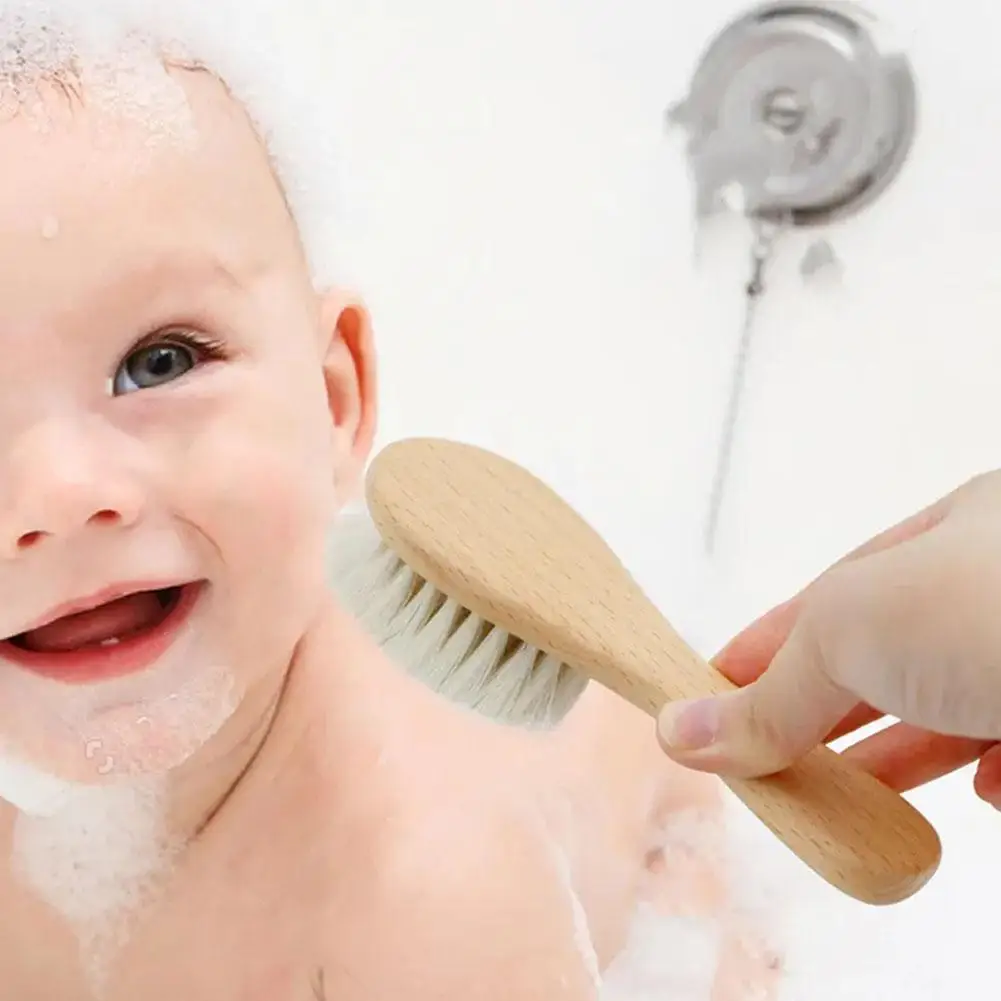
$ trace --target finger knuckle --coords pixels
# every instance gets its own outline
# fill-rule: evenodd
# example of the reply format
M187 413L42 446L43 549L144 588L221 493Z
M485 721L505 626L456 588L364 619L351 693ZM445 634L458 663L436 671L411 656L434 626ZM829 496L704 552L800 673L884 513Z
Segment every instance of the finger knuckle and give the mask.
M794 755L793 741L787 725L783 726L764 705L752 700L749 706L746 718L747 734L747 745L755 749L760 771L783 767Z
M796 626L796 642L802 653L816 670L829 677L838 662L837 652L839 643L843 641L844 633L840 626L845 616L847 599L850 593L850 584L845 581L847 574L843 568L836 567L817 581L808 597Z
M818 674L836 688L847 688L860 695L867 694L861 690L876 678L873 672L878 664L880 675L887 676L896 660L897 641L905 624L913 623L920 610L920 592L905 581L902 585L895 572L874 573L863 562L835 567L826 579L820 581L803 618L804 633L801 639Z

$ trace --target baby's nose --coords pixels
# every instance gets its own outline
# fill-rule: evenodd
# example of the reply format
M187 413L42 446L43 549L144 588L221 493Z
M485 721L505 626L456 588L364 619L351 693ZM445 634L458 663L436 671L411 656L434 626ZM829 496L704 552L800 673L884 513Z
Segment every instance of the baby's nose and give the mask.
M141 514L142 498L138 486L108 443L83 425L51 422L23 435L8 454L0 480L0 559L10 559L57 539L67 539L82 531L133 524Z

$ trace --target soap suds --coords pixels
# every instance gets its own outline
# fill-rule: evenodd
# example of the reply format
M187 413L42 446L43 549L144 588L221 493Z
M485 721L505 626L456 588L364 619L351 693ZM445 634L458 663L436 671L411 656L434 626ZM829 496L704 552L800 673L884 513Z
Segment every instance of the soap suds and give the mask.
M7 749L0 759L0 796L18 809L13 835L12 870L31 889L66 919L78 938L85 974L98 994L134 924L168 878L181 845L166 837L164 802L169 773L192 756L221 729L241 700L232 672L211 666L212 660L188 630L151 671L93 686L67 686L17 670L0 674L0 706L17 706L16 713L1 714Z
M596 989L600 990L602 982L600 965L588 922L586 911L574 887L571 862L567 854L557 843L551 842L559 876L568 897L573 922L574 942L584 964L585 969Z
M53 4L42 5L10 0L0 4L0 103L9 110L24 116L43 134L54 130L53 113L58 109L65 114L74 104L91 103L144 126L148 132L151 146L163 139L193 138L192 119L182 86L168 71L153 40L142 35L124 14L122 6L112 13L105 4L82 15Z
M131 697L92 711L83 721L70 723L81 736L84 755L97 782L108 776L138 777L166 773L180 766L216 735L229 719L239 703L234 675L228 671L207 669L204 675L178 681L178 689L165 695L154 689L145 694L137 689L130 693Z
M715 922L702 919L666 916L649 904L641 904L637 911L626 948L607 970L601 994L601 1001L710 1001L720 957L720 929Z
M0 752L0 798L24 814L38 817L51 816L67 805L79 791L80 787L29 764L6 752Z
M165 835L162 785L153 782L78 789L52 816L19 816L15 827L12 860L13 873L67 920L78 937L81 959L92 988L99 992L110 974L117 952L127 943L133 923L141 917L143 909L153 902L170 872L179 847Z
M731 1001L768 1001L773 998L800 998L786 992L805 983L798 977L793 985L786 973L785 953L789 943L788 872L782 846L743 806L728 794L722 816L691 810L668 814L654 841L665 862L653 877L650 898L637 909L627 946L606 972L601 1001L711 1001L719 987L717 976L726 968L728 988L736 991ZM727 893L722 909L711 914L684 912L691 888L686 877L696 871L695 862L720 872ZM735 974L740 978L738 985L730 978Z

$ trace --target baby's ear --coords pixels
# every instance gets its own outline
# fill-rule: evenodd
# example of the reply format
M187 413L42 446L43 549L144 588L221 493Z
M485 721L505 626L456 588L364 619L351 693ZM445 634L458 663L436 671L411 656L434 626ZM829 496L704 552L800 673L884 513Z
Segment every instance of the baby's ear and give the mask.
M377 422L377 387L375 354L370 316L363 304L343 291L333 290L323 294L320 304L320 332L324 375L334 434L335 462L334 476L341 502L348 501L358 491L362 474L372 448Z

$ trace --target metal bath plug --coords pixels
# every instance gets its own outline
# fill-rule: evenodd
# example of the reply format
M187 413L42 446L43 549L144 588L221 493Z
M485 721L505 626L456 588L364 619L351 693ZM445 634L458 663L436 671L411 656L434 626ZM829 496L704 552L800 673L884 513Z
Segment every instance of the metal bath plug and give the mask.
M792 228L821 226L859 212L881 194L897 176L911 149L916 123L916 88L908 59L886 41L885 32L873 16L852 2L764 3L727 25L711 42L699 62L685 99L668 110L668 124L687 133L687 156L695 190L695 212L698 225L717 212L738 210L749 220L753 239L743 318L718 449L705 530L706 550L713 551L724 501L748 371L756 316L766 285L767 269L783 231ZM802 274L812 271L832 249L823 241L812 248L812 259L803 263Z

